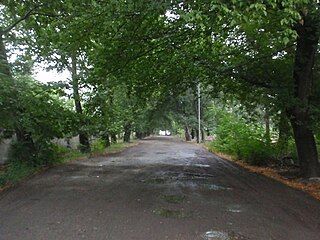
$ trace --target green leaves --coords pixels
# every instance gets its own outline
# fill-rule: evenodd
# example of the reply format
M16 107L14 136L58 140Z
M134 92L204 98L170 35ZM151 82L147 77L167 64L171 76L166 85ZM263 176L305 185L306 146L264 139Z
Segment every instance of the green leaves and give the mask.
M70 110L65 108L62 101L46 92L40 84L27 77L21 77L17 80L18 86L20 107L17 113L19 128L24 129L32 135L34 141L38 142L45 141L49 141L54 138L60 138L71 132L74 127L75 121L73 112Z

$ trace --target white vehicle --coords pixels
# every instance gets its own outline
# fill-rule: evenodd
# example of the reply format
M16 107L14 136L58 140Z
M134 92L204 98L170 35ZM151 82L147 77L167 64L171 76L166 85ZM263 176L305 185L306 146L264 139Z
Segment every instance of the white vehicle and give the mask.
M160 130L159 133L160 136L170 136L171 134L171 132L167 130L162 131L164 130Z

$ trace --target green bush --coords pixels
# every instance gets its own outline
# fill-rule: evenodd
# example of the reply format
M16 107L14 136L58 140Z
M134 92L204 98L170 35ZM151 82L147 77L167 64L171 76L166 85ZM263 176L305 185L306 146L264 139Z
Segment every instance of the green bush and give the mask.
M39 150L36 151L32 154L29 147L17 142L13 142L10 152L9 161L5 168L0 172L0 187L9 184L14 184L29 176L37 171L41 169L45 166L64 163L69 160L75 159L86 155L76 150L71 149L57 144L52 144L45 146Z
M54 161L54 163L63 163L69 160L76 159L80 157L83 157L87 155L78 150L73 149L63 146L62 146L58 144L55 144L53 145L54 151L57 157Z
M262 127L247 123L242 119L231 113L221 112L216 116L218 119L217 124L215 130L215 139L210 145L210 147L217 151L218 151L232 155L239 159L254 165L264 165L271 161L275 158L276 154L276 150L274 146L266 141L264 141L264 130Z
M43 85L27 76L20 76L16 78L17 85L16 108L10 110L16 114L9 114L11 125L6 126L2 119L0 121L0 126L5 126L7 131L16 133L17 139L12 145L9 158L13 162L21 162L30 164L30 166L40 166L53 164L57 157L54 145L51 141L56 138L61 138L74 132L78 125L77 121L78 117L71 109L67 108L65 102L56 95L54 91L47 86Z
M31 147L29 142L27 142L13 141L10 148L9 155L9 162L19 162L28 164L32 166L45 166L54 163L58 156L55 150L54 144L50 142L39 142L41 143L34 142L32 146Z
M35 172L39 169L39 167L33 166L32 167L29 163L15 162L10 162L4 171L0 173L0 187L5 185L9 183L12 184L14 184L20 181L20 180L29 176Z
M106 148L106 144L105 140L99 138L99 139L94 140L92 144L91 145L91 151L94 153L102 153L104 152Z

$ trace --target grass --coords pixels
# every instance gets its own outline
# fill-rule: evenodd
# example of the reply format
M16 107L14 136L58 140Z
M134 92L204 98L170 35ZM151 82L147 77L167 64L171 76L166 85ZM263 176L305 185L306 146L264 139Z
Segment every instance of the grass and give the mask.
M122 142L113 144L109 147L106 150L105 148L105 153L114 153L119 152L123 150L128 147L130 147L136 145L136 141L131 141L133 142L127 143Z
M55 152L57 156L55 161L48 166L33 166L29 164L22 162L14 162L14 161L2 166L0 164L0 191L8 188L39 172L44 170L49 167L67 163L67 162L78 159L102 155L110 153L116 153L121 151L128 147L136 145L137 144L136 140L130 143L123 143L123 142L112 144L110 147L106 148L101 144L101 140L97 143L93 143L91 153L82 153L77 150L67 148L62 146L56 145L55 148Z
M56 160L56 164L62 164L67 162L73 160L81 158L84 158L88 156L88 154L82 153L80 151L57 145L56 144L56 149L55 151L57 155L58 156Z
M11 163L3 167L3 168L0 172L0 191L15 184L29 176L35 173L41 169L40 167L31 166L25 163Z
M130 143L120 142L115 143L110 146L106 148L105 149L105 144L103 140L102 140L99 139L94 142L93 142L91 147L92 149L91 153L90 154L91 157L108 154L111 154L119 152L125 149L125 148L133 146L137 144L137 142L136 140L132 140Z

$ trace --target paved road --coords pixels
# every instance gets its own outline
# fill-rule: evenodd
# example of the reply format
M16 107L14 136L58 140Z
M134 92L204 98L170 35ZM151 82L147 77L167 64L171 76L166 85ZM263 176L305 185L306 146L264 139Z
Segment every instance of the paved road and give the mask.
M197 145L185 143L168 137L144 140L137 146L127 149L122 153L107 157L101 157L79 161L63 166L57 167L35 177L12 190L0 194L0 240L18 239L33 240L105 239L112 240L195 240L199 239L220 240L244 239L263 240L320 240L320 203L304 193L289 188L281 184L261 176L246 171L210 153Z

